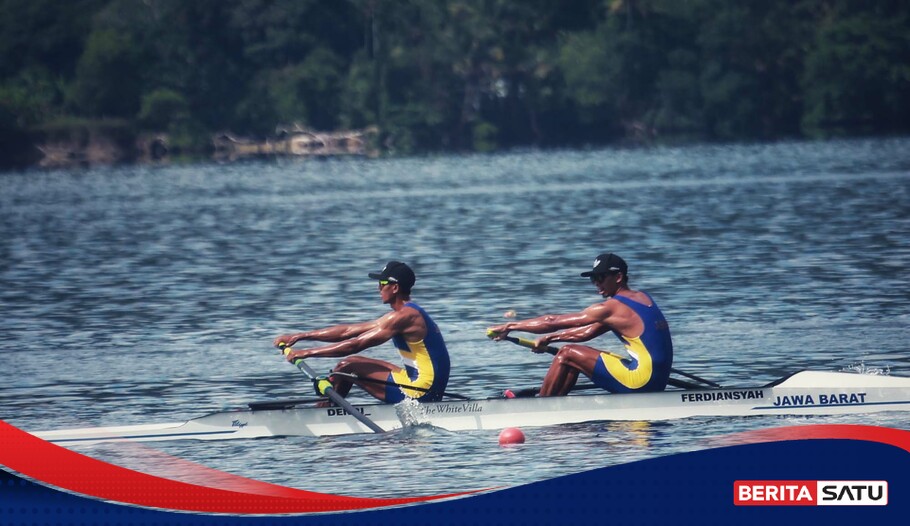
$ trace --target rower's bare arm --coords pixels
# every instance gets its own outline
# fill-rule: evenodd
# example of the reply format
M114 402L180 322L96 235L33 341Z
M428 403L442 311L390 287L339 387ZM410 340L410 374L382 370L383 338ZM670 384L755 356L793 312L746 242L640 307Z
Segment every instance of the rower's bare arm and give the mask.
M358 353L367 348L375 346L389 340L392 336L382 337L380 329L376 328L365 332L353 338L328 345L309 349L293 350L287 354L287 359L292 362L299 358L324 357L342 357Z
M369 330L378 322L375 321L351 324L341 324L321 329L292 334L282 335L273 340L276 347L287 346L292 346L297 342L303 340L308 340L328 342L338 342L352 338Z
M352 324L341 324L327 328L310 331L303 333L306 337L301 339L329 342L338 342L352 338L373 329L379 320Z
M567 342L572 343L589 341L601 335L610 330L608 325L598 322L593 323L579 327L562 330L539 338L536 342L537 348L545 348L549 343L556 342Z
M578 326L584 323L585 316L583 311L579 313L573 313L556 315L550 314L534 318L512 322L488 328L488 332L504 336L513 331L529 332L536 334L545 333Z
M543 347L552 342L581 342L588 341L612 329L609 320L613 312L609 305L598 303L571 317L572 325L540 338L536 342L538 347Z
M392 312L371 323L367 329L346 340L329 345L315 348L290 351L287 355L287 359L292 362L298 358L323 357L342 357L358 353L365 349L379 345L388 341L396 334L405 330L410 322L407 313Z

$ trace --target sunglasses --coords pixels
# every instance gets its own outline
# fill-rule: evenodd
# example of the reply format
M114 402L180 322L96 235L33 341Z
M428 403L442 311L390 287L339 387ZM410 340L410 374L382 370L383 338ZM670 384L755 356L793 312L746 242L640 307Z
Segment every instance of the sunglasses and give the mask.
M393 283L392 281L386 280L379 280L378 282L380 288Z
M590 277L590 281L593 283L597 283L601 282L604 278L608 276L617 274L619 272L607 272L609 273L592 274Z

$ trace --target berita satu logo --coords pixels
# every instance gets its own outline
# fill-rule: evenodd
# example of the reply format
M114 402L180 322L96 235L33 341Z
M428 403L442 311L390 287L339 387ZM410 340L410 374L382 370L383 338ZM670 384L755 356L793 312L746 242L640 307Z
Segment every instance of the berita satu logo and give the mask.
M786 481L776 480L744 480L734 482L734 505L740 506L886 506L888 502L888 481L852 481L792 480Z

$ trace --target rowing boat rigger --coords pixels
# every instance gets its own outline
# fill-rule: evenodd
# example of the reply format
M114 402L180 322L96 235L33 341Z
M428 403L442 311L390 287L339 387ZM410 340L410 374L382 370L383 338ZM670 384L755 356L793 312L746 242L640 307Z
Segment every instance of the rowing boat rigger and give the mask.
M366 404L353 406L386 431L414 424L427 424L452 431L544 426L597 421L632 421L677 419L698 416L803 415L828 415L910 410L910 378L837 372L802 371L763 387L669 390L651 393L576 395L546 398L499 398L425 403L407 402L398 405ZM323 436L370 432L369 428L340 407L293 406L293 401L275 401L250 408L219 412L178 423L71 429L35 432L40 438L60 444L77 444L111 441L155 441L185 439L213 440L287 436Z

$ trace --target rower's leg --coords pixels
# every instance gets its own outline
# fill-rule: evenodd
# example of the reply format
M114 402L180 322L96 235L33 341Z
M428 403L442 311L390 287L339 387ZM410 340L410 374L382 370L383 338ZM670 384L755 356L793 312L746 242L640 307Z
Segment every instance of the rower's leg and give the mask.
M351 356L345 358L336 365L332 372L352 374L362 378L369 378L379 382L384 382L388 380L389 374L401 368L387 362L360 356ZM338 375L333 378L333 384L335 391L343 396L347 395L353 384L357 385L379 400L385 401L386 395L386 387L383 383L367 382L361 382L346 376Z
M576 384L579 374L582 373L589 377L593 374L595 364L600 355L600 351L586 346L570 344L562 347L552 362L543 382L540 392L540 396L562 396L567 394Z

